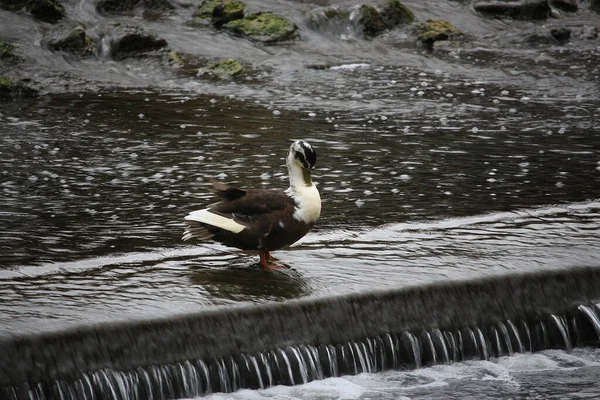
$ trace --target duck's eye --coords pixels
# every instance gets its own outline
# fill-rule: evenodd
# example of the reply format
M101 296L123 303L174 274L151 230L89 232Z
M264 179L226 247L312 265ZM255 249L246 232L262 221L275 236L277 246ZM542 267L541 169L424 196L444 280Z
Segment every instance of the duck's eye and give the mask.
M304 154L305 153L299 152L295 152L295 158L301 163L304 168L308 168L310 167L308 163Z

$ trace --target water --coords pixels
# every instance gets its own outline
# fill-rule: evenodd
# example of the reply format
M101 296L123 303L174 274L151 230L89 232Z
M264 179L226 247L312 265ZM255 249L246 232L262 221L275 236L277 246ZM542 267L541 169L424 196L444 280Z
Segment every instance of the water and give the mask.
M2 285L3 312L0 318L5 331L32 330L42 321L50 327L122 317L165 315L227 304L268 302L310 296L319 296L445 280L550 268L598 265L599 225L597 194L600 176L593 132L543 134L550 122L528 121L517 130L499 129L484 135L460 128L444 134L415 115L407 133L398 115L374 121L356 111L336 116L335 124L289 110L276 115L260 104L234 99L149 93L66 95L35 100L26 111L8 103L3 115L6 129L1 151L3 226L0 241L3 256ZM256 257L211 244L181 244L181 215L212 201L205 180L208 176L250 187L283 188L287 185L283 160L288 139L306 138L316 146L319 156L315 179L324 200L323 216L317 227L292 250L277 251L276 256L296 270L294 274L269 276L248 267ZM293 123L298 128L290 135L285 127ZM577 116L571 109L562 109L562 115ZM489 123L479 116L481 131Z
M248 4L289 14L301 28L302 41L288 46L263 47L185 24L191 9L183 5L163 20L100 16L87 2L66 3L70 17L93 27L91 33L106 42L115 19L126 24L139 24L167 39L172 49L207 60L233 54L256 70L243 81L208 82L165 66L160 56L116 62L107 56L81 61L47 51L44 40L62 30L39 24L26 16L0 11L0 36L18 43L28 63L18 67L44 84L49 95L0 104L0 305L0 337L9 338L98 324L143 321L207 311L224 312L229 309L401 289L436 283L600 266L600 159L597 139L600 119L598 41L579 38L579 30L594 23L587 14L537 25L522 21L487 20L471 14L467 5L407 2L421 20L438 16L438 11L476 37L470 46L426 52L409 41L404 30L395 31L369 42L356 37L356 32L310 28L306 15L320 5L274 1ZM593 398L600 391L591 378L597 371L597 351L592 348L521 354L527 340L516 335L501 355L482 345L477 360L400 372L379 372L361 347L348 347L359 369L345 371L359 376L327 379L298 386L239 392L236 396L311 398L440 398L477 396L484 392L499 398L572 397L575 385L588 387ZM183 215L214 200L206 189L208 176L247 187L286 188L284 157L290 139L310 140L319 154L314 178L323 199L323 216L314 230L294 247L273 254L292 268L278 274L256 269L257 256L216 245L181 243ZM573 42L566 47L525 45L519 38L563 23L574 29ZM304 364L293 365L294 352L287 354L295 383L338 375L341 371L318 371L316 361L305 353ZM557 312L551 320L562 349L577 344ZM496 346L514 329L507 323L488 339ZM451 345L434 353L439 364L455 359ZM274 370L257 375L256 388L275 383ZM423 326L432 343L443 343L440 330ZM241 387L232 369L223 391ZM157 370L166 385L180 372ZM413 366L426 365L425 353L414 351ZM214 365L210 373L223 379L227 367ZM266 363L258 358L247 358L247 370ZM598 316L581 311L591 321ZM288 369L283 357L278 367Z
M443 365L408 371L393 371L375 374L367 373L339 378L331 378L293 387L281 386L256 391L242 390L232 394L214 394L202 397L208 399L323 399L479 399L512 398L525 399L596 398L599 394L597 379L600 364L597 349L578 349L572 352L552 350L534 354L516 354L510 357L503 357L489 361L470 361L448 366Z

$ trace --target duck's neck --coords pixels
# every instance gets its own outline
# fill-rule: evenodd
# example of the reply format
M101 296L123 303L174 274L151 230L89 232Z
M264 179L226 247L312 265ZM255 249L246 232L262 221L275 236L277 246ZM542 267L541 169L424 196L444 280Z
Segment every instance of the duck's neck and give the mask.
M302 168L294 163L288 163L289 178L290 186L286 192L289 196L293 198L295 203L294 218L308 224L314 224L320 216L321 206L321 202L318 190L312 182L310 171Z
M288 164L288 168L290 188L289 190L295 193L302 190L302 188L313 186L310 170L305 169L295 164Z

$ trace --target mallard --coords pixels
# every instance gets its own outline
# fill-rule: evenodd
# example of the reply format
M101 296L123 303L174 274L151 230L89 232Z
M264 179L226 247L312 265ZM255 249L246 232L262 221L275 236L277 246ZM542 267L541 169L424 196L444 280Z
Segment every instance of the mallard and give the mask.
M295 142L290 146L286 159L286 164L289 175L289 187L286 191L262 189L240 189L211 179L212 191L222 200L203 209L190 212L184 219L186 226L183 236L183 241L195 238L201 240L213 240L227 246L245 250L259 250L261 268L272 270L283 267L271 257L270 252L290 245L302 238L316 224L321 212L321 201L319 193L311 178L311 171L316 163L316 152L309 143L300 140Z

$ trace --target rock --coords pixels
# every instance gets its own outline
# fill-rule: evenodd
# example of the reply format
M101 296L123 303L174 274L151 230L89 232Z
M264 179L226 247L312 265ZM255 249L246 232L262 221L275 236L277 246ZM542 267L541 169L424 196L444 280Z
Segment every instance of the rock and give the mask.
M381 5L376 6L368 5L363 5L359 7L353 7L350 11L341 9L336 6L323 7L315 9L308 14L308 23L313 28L333 32L345 36L359 33L368 38L372 38L386 31L400 25L404 25L413 22L415 18L413 13L398 0L387 0Z
M341 24L349 20L350 12L342 9L337 6L331 6L327 7L321 7L314 9L308 13L307 18L307 22L310 27L314 29L321 29L326 26L332 25Z
M370 5L362 5L359 10L359 14L358 21L362 28L363 34L367 37L374 37L380 34L389 28L386 22L378 10L374 7Z
M414 15L410 9L404 5L398 0L388 0L381 10L380 13L387 25L391 28L396 26L401 25L412 23L415 19Z
M547 0L524 0L520 1L485 1L474 3L474 9L481 13L501 17L506 17L518 19L535 20L541 20L546 19L550 14L551 10Z
M243 2L232 0L205 0L198 8L195 13L194 16L197 22L204 23L209 22L219 28L228 22L235 20L244 18L245 12L245 5Z
M15 53L16 47L13 45L0 39L0 62L7 62L14 63L21 62L23 59Z
M219 1L215 6L213 10L211 22L217 27L221 28L220 27L226 23L236 20L244 18L245 7L244 3L237 1L231 1Z
M0 98L8 98L18 96L32 96L37 94L38 90L33 88L29 86L23 81L14 81L8 78L0 76Z
M551 29L550 32L551 36L555 39L558 44L563 45L569 42L571 35L571 30L567 28L563 27L561 28Z
M244 67L237 61L233 59L228 59L224 61L212 64L209 68L211 74L218 77L222 79L229 79L239 75L244 72Z
M578 0L549 0L548 2L551 7L559 9L563 11L570 12L576 12L578 9Z
M18 11L26 7L27 3L27 0L0 0L0 6L5 9L12 11Z
M167 41L152 34L150 34L140 29L136 29L126 28L126 32L121 36L111 41L111 49L110 53L113 58L117 60L140 55L149 52L161 49L167 46Z
M138 9L145 9L143 10L158 12L170 10L174 8L167 0L101 0L96 6L97 11L100 12L116 14L126 13L130 13Z
M62 51L75 54L81 57L87 57L95 54L96 48L94 43L87 35L83 28L76 28L64 37L50 44L50 49L57 51Z
M220 0L204 0L197 9L195 13L194 12L194 17L198 19L205 19L209 20L213 18L212 17L213 11L216 5Z
M418 40L427 45L432 45L435 41L448 40L462 35L462 32L452 24L446 21L440 20L427 20L427 21L418 25L417 29L419 32Z
M353 37L356 32L355 27L356 24L351 24L351 12L336 6L331 6L327 7L319 7L312 10L307 14L306 23L312 29L330 33L338 37L346 38Z
M398 0L387 0L385 4L376 7L369 5L362 5L359 10L358 22L361 27L365 37L374 37L389 29L391 29L399 25L407 24L413 22L415 18L412 12Z
M175 51L169 51L168 56L168 62L171 64L178 66L184 66L184 62L180 55Z
M57 0L29 0L27 3L26 8L35 18L45 22L55 23L65 17L65 10L62 4Z
M525 42L530 45L537 46L542 46L546 47L558 44L563 45L569 42L572 32L570 29L564 27L552 29L543 33L538 32L530 34L525 37Z
M297 26L283 17L271 12L261 12L252 14L240 19L229 22L222 27L235 34L246 37L250 39L264 43L271 43L280 42L285 40L294 38L297 34Z
M590 9L599 13L600 13L600 0L590 0Z

